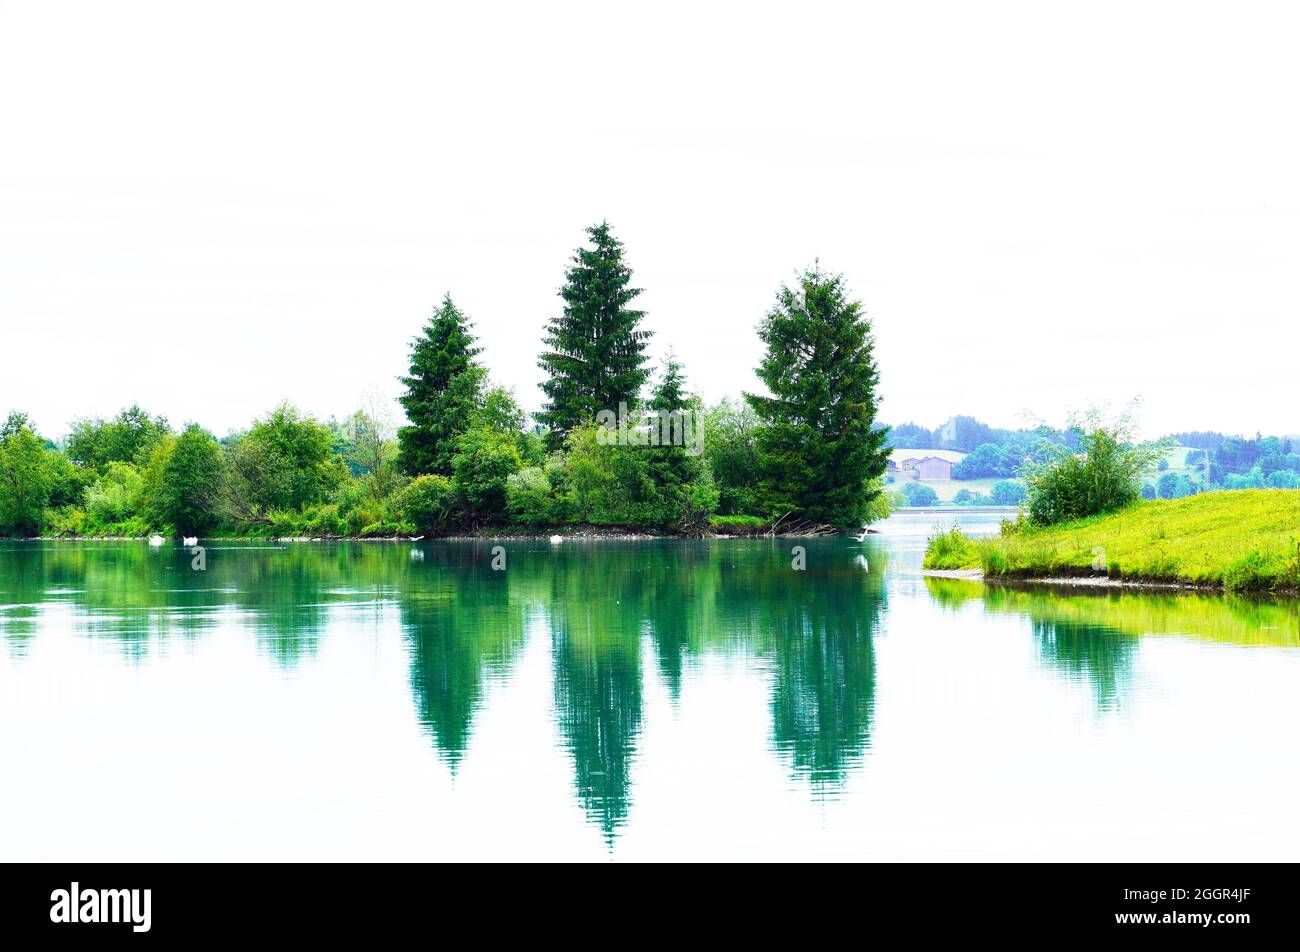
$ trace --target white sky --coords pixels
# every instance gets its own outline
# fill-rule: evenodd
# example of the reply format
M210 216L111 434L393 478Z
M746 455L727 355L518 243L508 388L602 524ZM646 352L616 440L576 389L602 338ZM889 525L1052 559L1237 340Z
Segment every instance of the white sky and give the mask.
M756 324L780 282L814 259L845 273L875 322L887 420L937 424L958 411L1013 426L1026 410L1056 423L1068 408L1142 395L1145 429L1294 432L1300 278L1300 62L1296 16L1280 4L1078 4L1070 14L1039 4L692 4L74 3L0 1L0 408L25 407L51 437L80 415L110 415L129 402L225 433L287 398L317 415L346 414L373 387L395 396L408 344L445 289L475 318L491 371L533 409L540 401L535 354L568 258L587 225L607 216L627 246L659 353L671 343L708 399L755 386Z

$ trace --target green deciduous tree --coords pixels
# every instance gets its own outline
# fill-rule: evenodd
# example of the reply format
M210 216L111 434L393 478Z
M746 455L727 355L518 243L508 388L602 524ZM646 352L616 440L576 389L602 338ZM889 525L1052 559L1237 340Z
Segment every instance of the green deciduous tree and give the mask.
M274 409L266 418L256 421L250 429L230 450L231 478L228 503L234 515L244 518L255 518L273 510L297 510L320 501L343 479L344 468L331 454L333 438L329 428L286 403Z
M455 493L450 480L442 475L425 475L413 479L397 494L395 505L402 518L419 532L436 531L445 526L455 507Z
M844 527L860 525L866 519L879 488L872 482L883 475L887 464L886 429L873 427L878 403L876 392L878 378L871 327L859 302L849 299L843 276L824 273L816 266L803 274L795 288L781 285L775 304L758 327L767 351L757 371L771 395L745 394L761 422L756 434L763 479L764 503L773 515L792 513L807 521Z
M631 272L623 259L623 244L612 235L608 222L587 229L591 246L577 249L560 293L565 305L561 316L549 320L539 365L549 376L542 386L548 402L537 418L551 429L547 439L552 449L560 447L569 432L594 420L598 410L618 411L621 402L633 407L648 377L644 352L651 333L639 328L644 313L629 306L642 290L630 286Z
M44 511L49 502L55 479L53 454L23 420L11 420L15 425L5 427L5 435L0 440L0 533L24 536L38 534L44 523Z
M189 424L179 436L166 438L156 446L145 475L145 492L151 517L158 526L170 526L182 534L196 534L212 527L218 521L220 500L224 473L220 448L210 433L195 424Z
M410 424L399 429L398 466L407 475L435 474L448 475L452 473L456 438L469 427L472 413L479 402L485 371L474 359L480 351L471 332L472 324L447 295L421 334L412 344L409 375L400 379L407 391L399 398Z
M1027 492L1022 483L1004 480L994 484L991 491L992 500L995 505L1004 506L1018 505L1025 501Z
M507 481L524 466L528 443L522 430L524 414L508 389L494 386L485 393L481 402L471 415L469 428L457 437L453 468L452 483L471 516L494 518L505 512L507 503Z
M155 443L171 431L167 421L163 416L151 417L136 404L121 411L113 420L91 419L78 420L73 426L67 442L67 454L72 461L94 469L102 473L110 462L124 462L142 466Z
M704 455L719 487L719 512L726 514L758 514L760 510L759 496L760 476L756 436L759 419L747 402L725 399L711 408L704 415Z
M936 506L939 502L937 494L933 488L917 482L904 483L901 492L906 499L908 505L915 507L929 507Z

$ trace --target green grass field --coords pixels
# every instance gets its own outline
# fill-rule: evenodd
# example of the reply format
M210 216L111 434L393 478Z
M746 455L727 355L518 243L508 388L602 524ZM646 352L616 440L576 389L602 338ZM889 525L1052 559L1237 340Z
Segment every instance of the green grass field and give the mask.
M1022 527L989 540L970 539L955 529L930 539L925 565L933 569L982 569L988 576L1022 577L1093 574L1136 580L1173 581L1217 586L1236 591L1300 590L1300 490L1246 490L1215 492L1177 500L1147 500L1118 513L1047 528Z

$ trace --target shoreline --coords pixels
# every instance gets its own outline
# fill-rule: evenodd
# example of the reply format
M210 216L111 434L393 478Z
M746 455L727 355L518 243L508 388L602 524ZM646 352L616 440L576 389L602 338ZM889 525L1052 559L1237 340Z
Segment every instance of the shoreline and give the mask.
M981 569L940 570L936 569L920 569L919 574L924 577L951 579L1020 588L1036 587L1073 588L1096 591L1115 590L1198 592L1243 597L1268 598L1272 597L1291 598L1300 597L1300 589L1289 588L1260 591L1235 592L1220 583L1196 582L1179 579L1142 579L1093 575L1019 575L989 576Z
M606 531L596 527L579 528L556 528L549 531L527 532L512 528L498 531L460 532L446 535L396 536L198 536L198 543L223 542L277 543L419 543L485 541L548 541L557 535L566 541L641 541L666 540L689 541L748 539L854 538L851 533L811 535L804 533L747 533L721 532L698 535L621 529ZM0 538L0 542L148 542L150 536L39 536L23 538ZM178 537L165 537L167 543L182 545ZM879 535L879 530L868 530L868 535Z

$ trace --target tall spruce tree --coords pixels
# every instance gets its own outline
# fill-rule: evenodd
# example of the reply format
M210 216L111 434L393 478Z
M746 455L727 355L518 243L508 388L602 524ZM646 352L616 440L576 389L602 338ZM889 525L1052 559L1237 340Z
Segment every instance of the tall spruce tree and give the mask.
M430 474L451 475L457 437L469 428L472 414L478 403L486 371L474 360L481 350L471 332L472 323L457 308L448 293L422 332L412 343L409 376L399 378L407 390L400 400L410 424L399 429L398 465L403 472L412 476Z
M547 438L552 448L558 447L570 430L594 420L597 412L606 409L617 412L621 402L632 408L648 376L644 353L650 332L638 328L644 312L628 307L641 290L630 286L631 272L623 260L623 244L613 236L607 221L586 230L592 247L577 249L560 293L565 303L562 315L549 321L538 365L549 374L542 387L548 401L537 418L551 429Z
M775 516L791 513L804 520L841 527L860 526L880 489L871 482L883 475L887 465L886 428L873 429L878 406L876 391L879 378L870 321L863 314L860 302L848 299L843 275L826 274L816 265L801 276L796 289L782 284L774 306L759 325L759 334L768 349L757 371L772 396L744 394L762 423L756 430L765 505Z

